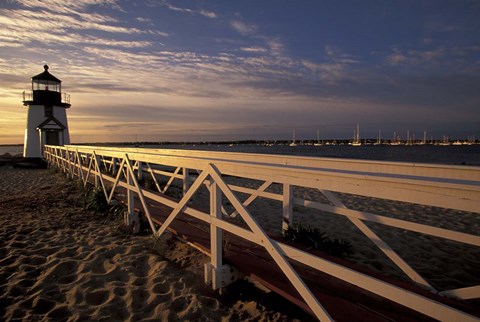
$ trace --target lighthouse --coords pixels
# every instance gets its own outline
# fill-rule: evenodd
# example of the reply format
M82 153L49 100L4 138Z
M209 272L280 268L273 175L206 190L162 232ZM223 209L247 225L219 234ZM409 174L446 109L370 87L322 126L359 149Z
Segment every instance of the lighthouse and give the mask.
M23 91L23 105L27 107L27 119L24 140L24 148L23 157L35 159L43 158L44 145L64 145L70 143L69 131L68 127L66 111L70 106L70 99L69 95L61 92L61 81L50 73L48 65L44 65L44 71L41 73L31 78L31 91Z

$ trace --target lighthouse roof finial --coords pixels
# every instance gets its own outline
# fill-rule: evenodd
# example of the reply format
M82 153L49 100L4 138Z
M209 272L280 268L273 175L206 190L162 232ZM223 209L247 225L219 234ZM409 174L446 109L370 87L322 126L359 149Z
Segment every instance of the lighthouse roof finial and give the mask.
M46 64L43 66L45 70L41 73L32 77L32 80L39 81L47 81L61 83L61 80L60 80L48 72L49 67Z

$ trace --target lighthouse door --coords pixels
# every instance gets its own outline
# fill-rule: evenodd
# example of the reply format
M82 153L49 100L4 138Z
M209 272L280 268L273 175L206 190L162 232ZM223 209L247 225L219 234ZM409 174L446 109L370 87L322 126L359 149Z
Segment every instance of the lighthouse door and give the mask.
M45 143L47 145L59 145L59 131L46 131L45 133L46 135L45 140L46 138Z

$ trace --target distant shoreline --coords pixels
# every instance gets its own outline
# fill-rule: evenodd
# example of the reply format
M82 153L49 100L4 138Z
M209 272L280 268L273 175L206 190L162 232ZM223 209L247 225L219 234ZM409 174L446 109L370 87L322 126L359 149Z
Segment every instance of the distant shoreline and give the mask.
M71 145L112 146L128 146L171 145L225 145L236 144L240 145L257 144L271 144L282 145L289 144L293 141L283 139L281 140L230 140L220 141L216 140L212 141L135 141L113 142L85 142L71 143ZM428 140L426 143L419 140L414 141L400 140L398 145L440 145L446 143L453 144L456 142L468 143L474 145L480 144L480 140L477 139L472 141L463 140L450 140L446 141L442 140ZM361 139L361 142L365 145L373 145L377 144L382 145L397 145L393 140L387 139L378 143L378 139L374 138ZM320 140L323 145L348 145L353 140L349 139L334 139L333 138ZM317 139L305 139L296 141L300 145L312 145L316 143L319 143ZM13 144L0 144L0 147L17 146L23 146L23 144Z
M452 165L480 166L480 144L392 144L378 144L364 141L360 146L352 145L349 140L335 141L335 145L325 140L320 144L314 141L298 141L293 145L290 140L275 141L243 140L241 141L182 142L112 142L90 143L76 143L71 145L100 147L109 148L152 149L196 150L226 152L284 155L293 155L306 157L385 161L394 162L422 163ZM23 153L23 145L0 145L0 155L7 153L14 155Z

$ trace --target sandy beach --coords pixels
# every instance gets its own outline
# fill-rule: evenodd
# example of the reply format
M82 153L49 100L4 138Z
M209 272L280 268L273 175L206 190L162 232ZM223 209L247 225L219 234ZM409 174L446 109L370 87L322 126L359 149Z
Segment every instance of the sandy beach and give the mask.
M96 320L101 321L146 321L150 320L173 321L305 321L314 319L273 293L260 290L248 281L240 281L221 295L207 287L203 281L203 264L209 259L194 249L172 239L155 242L149 234L135 236L124 233L118 221L107 220L93 211L86 211L82 193L77 183L52 170L15 169L7 165L0 167L0 319L4 321L35 321L39 320L76 321Z

